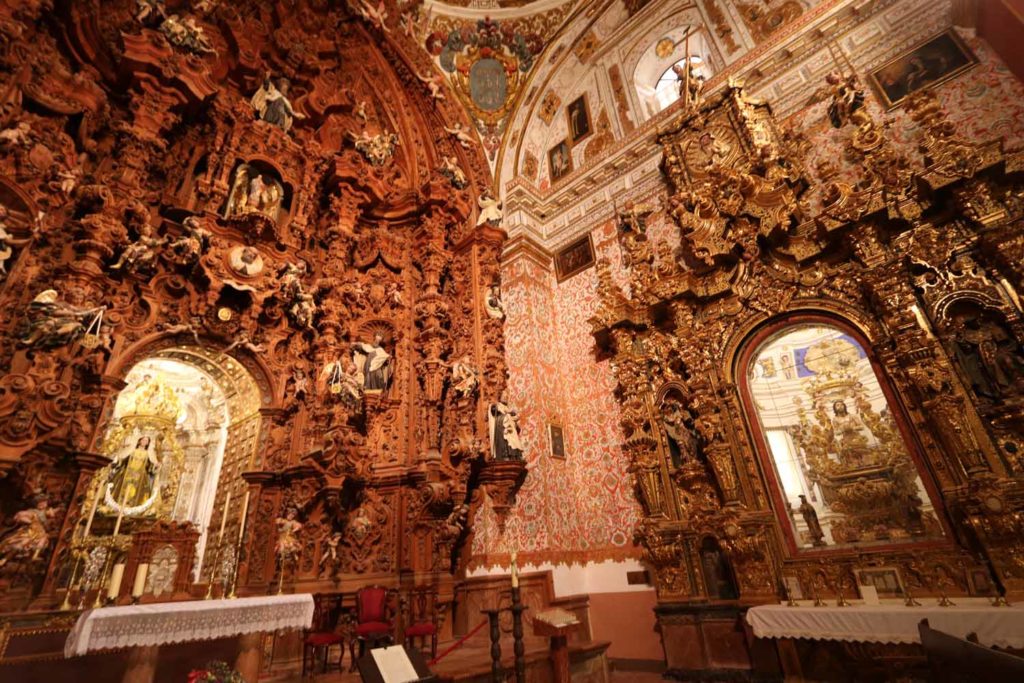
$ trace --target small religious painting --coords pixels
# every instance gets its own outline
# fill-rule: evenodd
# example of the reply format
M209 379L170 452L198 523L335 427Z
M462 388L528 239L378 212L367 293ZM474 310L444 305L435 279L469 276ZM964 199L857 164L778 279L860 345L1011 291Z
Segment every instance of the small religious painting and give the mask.
M897 567L874 567L866 569L860 569L856 571L857 583L862 586L874 586L880 599L904 597L904 589Z
M992 596L998 594L987 569L973 569L968 572L969 586L970 594L977 596Z
M917 46L870 73L870 81L886 107L894 107L910 94L925 87L943 82L976 64L977 60L954 30L951 29Z
M570 135L570 140L574 145L586 137L591 133L591 126L589 112L585 95L582 95L567 106L567 113Z
M563 458L565 457L564 433L561 425L550 423L548 426L549 430L550 446L550 452L552 457Z
M558 180L571 172L572 168L572 162L569 146L567 140L562 140L556 146L549 150L548 157L551 180L554 181Z
M593 246L589 233L583 237L573 242L558 252L554 258L557 281L561 282L591 267L595 262L595 258Z
M789 599L795 601L805 599L800 581L798 577L793 575L787 575L782 577L786 592Z

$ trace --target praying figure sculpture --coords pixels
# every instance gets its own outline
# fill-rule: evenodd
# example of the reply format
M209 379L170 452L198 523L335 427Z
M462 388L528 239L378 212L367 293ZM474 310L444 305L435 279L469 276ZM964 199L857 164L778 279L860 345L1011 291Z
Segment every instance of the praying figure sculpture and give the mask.
M379 332L374 335L373 343L359 342L353 343L353 361L362 374L362 385L365 393L380 393L387 389L391 372L391 355L383 348L384 336Z
M268 72L259 90L252 97L251 104L259 119L280 128L287 133L290 129L294 119L304 119L304 115L294 110L287 96L289 88L289 81L284 78L272 79Z
M507 391L502 394L501 399L489 406L488 423L492 455L495 460L514 461L523 461L523 448L519 432L518 413L507 404Z

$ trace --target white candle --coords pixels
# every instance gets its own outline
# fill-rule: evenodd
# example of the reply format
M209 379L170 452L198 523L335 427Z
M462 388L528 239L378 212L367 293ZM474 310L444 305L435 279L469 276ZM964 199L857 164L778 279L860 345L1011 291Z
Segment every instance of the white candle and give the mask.
M519 580L517 567L516 562L517 554L513 552L510 559L511 585L514 589L519 587Z
M138 598L143 594L149 566L149 563L143 563L138 565L132 591L132 598Z
M118 515L112 535L116 537L119 533L123 517L123 506L119 508Z
M247 489L243 502L243 506L239 522L238 545L240 546L243 540L243 538L249 501L250 491Z
M228 511L231 499L231 491L229 490L226 496L223 509L222 519L218 536L218 546L222 542L227 519Z
M111 600L115 600L119 594L125 567L124 563L119 563L114 565L110 579L107 593L107 597Z
M100 491L98 490L94 498L84 531L83 538L87 538L89 536L100 499Z

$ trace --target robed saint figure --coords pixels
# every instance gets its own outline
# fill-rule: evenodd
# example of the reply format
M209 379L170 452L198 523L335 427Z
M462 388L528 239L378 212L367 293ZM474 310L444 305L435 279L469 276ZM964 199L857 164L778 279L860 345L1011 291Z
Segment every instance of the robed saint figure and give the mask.
M376 333L372 343L360 342L353 343L353 360L362 377L363 390L368 393L377 392L382 392L387 388L390 377L391 363L391 355L383 348L384 336L380 333Z
M523 459L523 449L519 432L517 411L508 406L503 395L501 400L491 404L488 417L488 424L493 458L497 460L518 461Z

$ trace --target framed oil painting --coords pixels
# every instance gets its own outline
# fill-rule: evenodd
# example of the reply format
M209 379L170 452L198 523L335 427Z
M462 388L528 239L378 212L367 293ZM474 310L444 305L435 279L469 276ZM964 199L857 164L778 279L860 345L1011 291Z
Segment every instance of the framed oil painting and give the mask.
M550 446L550 453L552 457L561 458L565 458L565 444L563 427L555 423L548 423Z
M572 169L572 161L570 151L570 146L566 140L562 140L554 147L549 150L548 157L551 180L556 181L570 173Z
M588 136L592 131L590 117L585 95L581 96L569 104L566 110L568 121L569 136L572 144L576 144Z
M869 74L869 80L884 105L888 108L896 107L910 94L925 87L943 82L961 73L977 63L977 59L954 30L950 29L926 41L883 65Z
M583 237L573 242L561 250L555 255L554 260L557 281L561 282L581 272L594 265L595 259L593 245L589 233Z
M894 567L876 567L856 570L857 583L862 586L873 586L876 590L879 598L900 598L905 596L904 587L898 569Z

